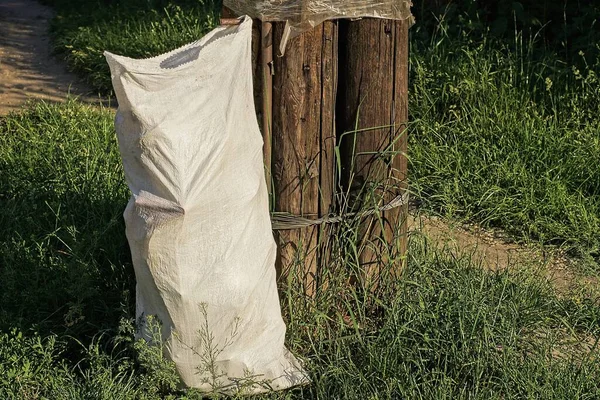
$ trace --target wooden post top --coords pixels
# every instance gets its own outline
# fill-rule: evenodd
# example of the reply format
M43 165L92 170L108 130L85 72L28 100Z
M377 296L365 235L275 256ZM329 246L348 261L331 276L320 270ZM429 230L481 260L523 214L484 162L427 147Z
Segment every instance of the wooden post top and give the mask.
M236 18L221 18L220 21L220 25L239 25L241 22L241 20Z

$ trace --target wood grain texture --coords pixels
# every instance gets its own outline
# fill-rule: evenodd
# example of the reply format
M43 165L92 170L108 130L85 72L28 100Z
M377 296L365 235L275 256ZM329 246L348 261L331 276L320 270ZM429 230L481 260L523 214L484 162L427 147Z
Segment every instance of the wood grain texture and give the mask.
M261 93L258 99L261 103L255 103L261 105L260 112L256 114L259 118L264 145L263 148L263 155L267 185L270 196L272 199L272 181L273 181L271 169L272 161L272 99L273 67L273 38L272 25L269 21L260 23L257 20L256 24L259 28L260 34L258 40L260 47L260 77L255 78L255 94L258 90Z
M261 23L255 20L255 28L260 27L260 34L253 37L256 42L253 46L256 108L264 139L265 170L273 200L273 210L311 217L322 216L340 209L334 200L340 185L351 191L358 206L380 206L407 189L407 147L406 124L408 113L408 22L365 19L358 21L328 21L290 41L284 57L275 57L269 48L278 49L285 23ZM325 290L326 282L319 282L319 270L330 262L329 227L325 226L278 232L278 276L286 279L290 270L300 271L307 296L312 294L320 287ZM406 220L407 206L383 213L380 218L367 218L362 225L361 262L369 279L384 273L400 271L402 263L400 256L406 253ZM337 182L335 144L340 144L342 160L341 182ZM356 128L361 132L343 134ZM392 265L385 271L380 267Z
M406 189L406 133L404 128L407 120L407 84L408 76L407 61L408 49L407 44L408 24L404 22L366 18L358 21L343 21L340 26L339 59L340 67L338 89L337 125L339 133L346 132L340 142L343 157L342 183L350 193L355 203L365 207L381 206ZM366 271L366 277L377 278L380 274L399 271L398 254L391 253L398 247L389 245L398 240L401 248L405 247L405 234L406 226L403 222L406 209L382 213L379 217L366 218L362 225L361 244L361 264ZM392 266L392 271L380 269Z
M395 62L394 85L394 102L392 118L393 127L394 149L396 155L393 160L391 174L401 193L405 193L408 189L408 117L409 107L408 103L409 63L409 35L410 21L394 21L395 35ZM395 222L394 239L397 243L398 255L401 260L401 267L405 266L408 241L408 201L404 206L389 211L389 219Z
M335 108L337 92L338 70L338 21L324 21L323 26L321 74L322 78L321 105L319 185L319 215L324 216L335 211L334 199L337 187L335 149L336 143ZM322 271L330 265L332 248L331 241L332 227L325 224L319 227L318 270ZM323 278L323 274L317 274L317 289L326 290L326 283Z
M322 25L289 41L285 56L275 58L275 74L273 82L273 156L272 172L274 179L275 209L303 216L316 216L320 213L321 141L321 126L332 124L322 121L323 72L322 68L324 27ZM285 277L291 270L301 273L307 295L312 295L316 289L316 280L318 261L317 247L319 229L314 226L299 230L278 232L279 256L279 269ZM274 46L277 47L283 34L284 23L274 23Z

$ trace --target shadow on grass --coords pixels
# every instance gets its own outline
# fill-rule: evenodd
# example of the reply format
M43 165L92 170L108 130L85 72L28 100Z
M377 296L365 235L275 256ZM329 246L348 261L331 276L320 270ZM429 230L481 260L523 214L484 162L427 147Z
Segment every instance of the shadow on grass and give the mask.
M0 201L0 207L11 210L20 217L12 229L5 229L0 239L0 263L4 266L0 271L0 330L15 327L24 331L32 329L44 336L51 333L72 335L82 339L82 336L92 336L101 330L118 326L119 319L132 310L134 283L129 251L120 214L110 211L124 209L124 204L118 201L94 202L87 198L71 199L72 207L65 209L53 226L49 213L32 208L31 203L22 198L15 197L9 201ZM95 226L86 226L84 221L70 221L73 217L103 210L106 220Z
M35 104L19 114L13 114L0 121L0 292L0 329L35 330L43 336L50 333L71 335L79 339L91 336L104 329L117 327L119 319L131 309L134 280L122 215L128 196L123 180L116 142L112 128L112 113L95 110L72 101L65 105Z

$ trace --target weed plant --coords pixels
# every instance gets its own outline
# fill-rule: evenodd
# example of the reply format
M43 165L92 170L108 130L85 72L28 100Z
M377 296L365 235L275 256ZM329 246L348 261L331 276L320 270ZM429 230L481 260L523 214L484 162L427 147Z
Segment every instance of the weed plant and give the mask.
M52 333L74 335L93 334L117 323L123 311L130 309L123 292L130 289L132 271L122 221L123 204L128 197L114 135L111 111L93 111L72 101L62 107L41 103L33 105L24 113L11 115L0 120L0 277L1 286L0 329L16 328L27 329L31 327L42 334Z

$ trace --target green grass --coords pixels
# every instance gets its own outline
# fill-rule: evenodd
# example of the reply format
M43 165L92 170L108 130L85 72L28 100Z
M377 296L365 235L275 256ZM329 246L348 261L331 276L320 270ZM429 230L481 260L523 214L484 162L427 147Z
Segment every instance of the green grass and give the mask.
M155 56L202 37L206 33L216 24L218 6L211 0L182 0L174 2L158 0L100 1L90 0L75 3L67 0L45 0L56 9L57 15L52 24L55 49L64 56L72 69L80 74L95 89L104 94L112 93L110 74L103 52L107 50L117 54L140 58Z
M80 106L73 101L61 107L40 103L32 106L27 112L0 119L0 266L1 292L0 329L12 327L27 328L34 326L37 331L69 334L94 333L114 324L120 318L119 309L127 306L119 298L130 282L132 270L122 224L123 205L128 197L128 190L123 180L110 111L94 111Z
M410 142L412 188L428 208L450 217L462 218L506 230L517 240L537 240L545 244L564 244L576 254L595 257L596 269L600 247L600 151L600 82L596 74L600 71L600 59L588 61L581 55L577 64L568 65L550 52L540 53L534 40L518 37L514 43L506 43L485 37L475 40L464 32L456 37L450 37L440 29L427 43L414 42L411 63L411 98L410 109L413 127Z
M72 101L64 105L32 104L20 113L3 118L0 123L0 227L0 249L0 397L10 399L121 399L198 398L198 393L176 391L172 366L162 358L161 350L133 340L132 309L134 285L121 214L128 196L124 182L110 113ZM313 300L303 297L299 285L292 285L283 292L283 310L289 328L288 343L306 362L314 384L304 388L259 397L276 399L477 398L483 399L534 398L597 398L600 394L600 368L595 341L600 337L598 300L558 297L549 283L530 272L488 273L468 259L446 252L434 251L424 238L412 237L406 270L391 290L386 290L392 282L385 280L380 290L373 294L349 287L346 283L358 266L352 253L333 259L328 272L330 286ZM352 236L337 234L341 246L352 246ZM349 220L340 229L357 229L356 221Z

